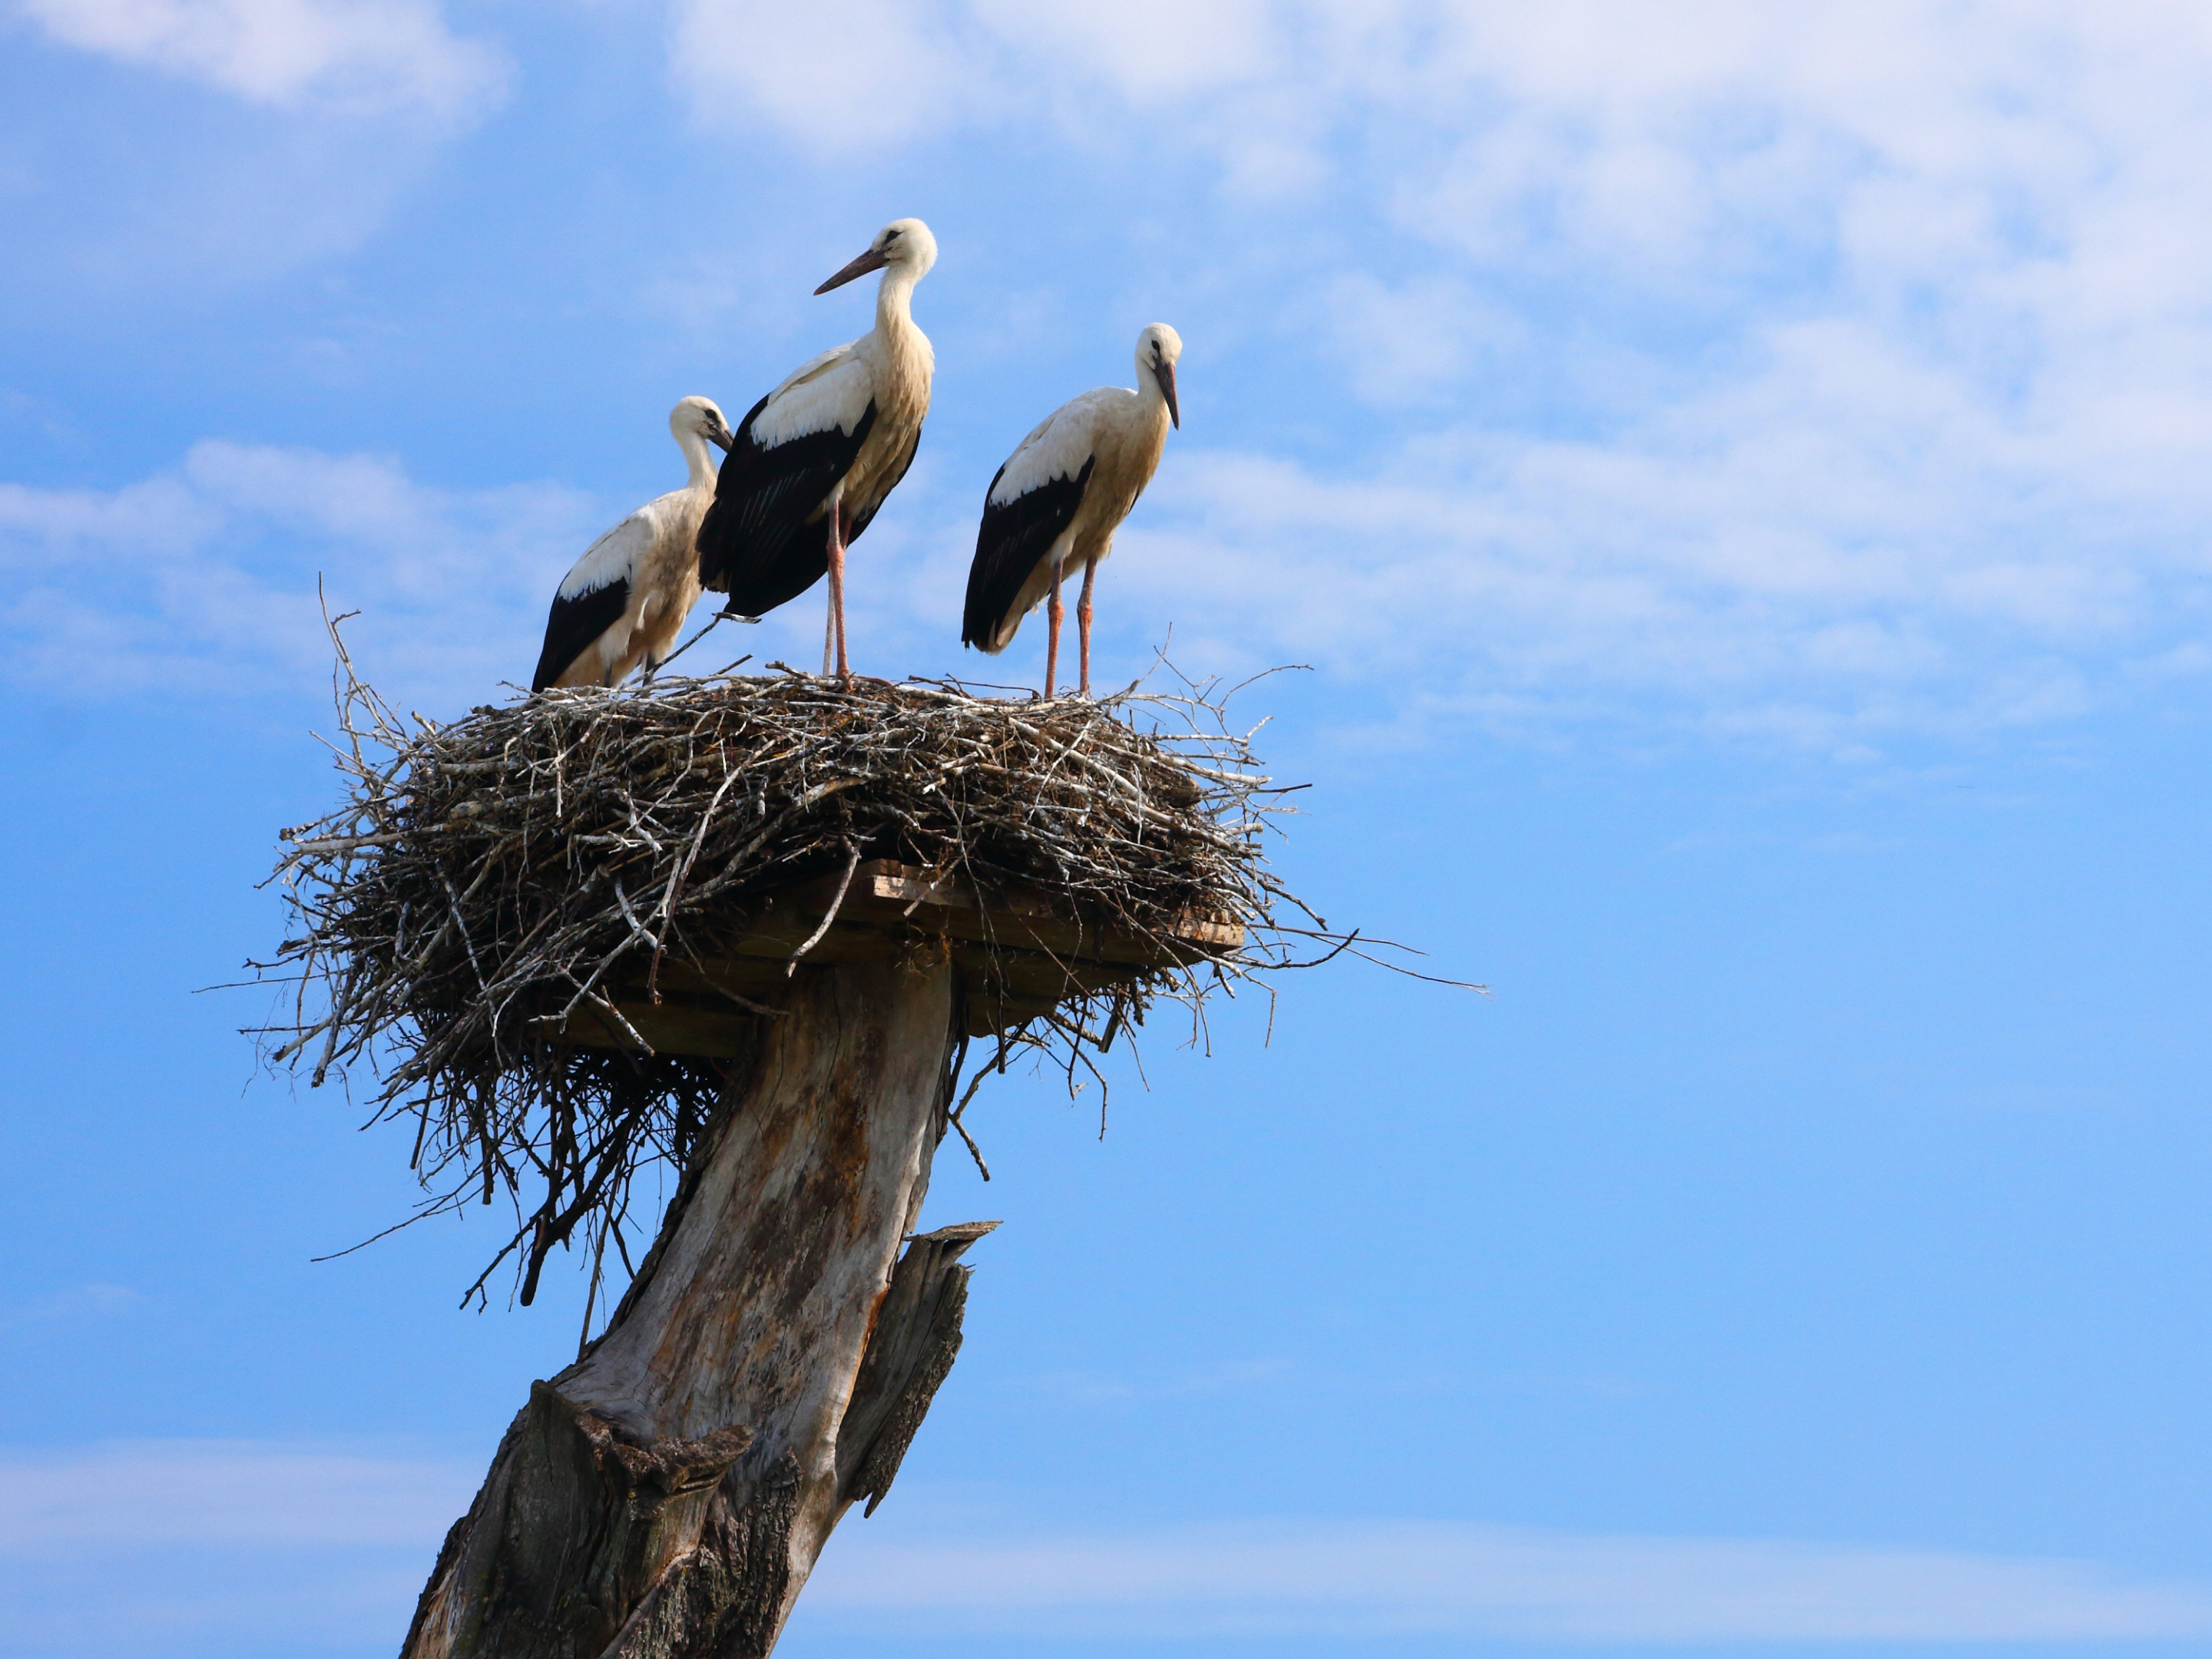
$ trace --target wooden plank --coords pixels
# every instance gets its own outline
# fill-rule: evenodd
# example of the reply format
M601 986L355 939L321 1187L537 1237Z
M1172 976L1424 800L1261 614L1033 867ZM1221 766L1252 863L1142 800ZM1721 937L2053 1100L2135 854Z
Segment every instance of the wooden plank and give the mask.
M898 924L972 943L1002 944L1060 956L1143 966L1178 966L1242 949L1246 933L1241 924L1188 916L1177 923L1170 945L1102 927L1094 921L1058 911L1036 893L1012 888L986 892L982 907L972 888L945 873L924 871L889 860L871 860L856 868L833 933L848 926ZM826 876L769 902L780 911L771 929L758 930L763 943L811 917L797 936L802 939L827 910L839 878Z
M617 1005L623 1015L658 1054L728 1060L739 1057L748 1036L747 1024L756 1017L738 1012L722 1014L623 1000ZM1065 999L1058 996L1018 995L992 987L971 991L963 1004L963 1027L971 1037L992 1036L1054 1012ZM572 1017L558 1033L562 1040L586 1047L635 1052L635 1045L595 1010L585 1009Z
M944 874L875 860L857 866L836 921L800 961L805 969L896 958L929 939L945 939L969 986L966 1022L971 1035L990 1035L1050 1012L1064 1000L1126 986L1146 972L1196 963L1241 948L1245 933L1239 925L1193 920L1179 925L1177 934L1188 948L1168 948L1054 911L1035 894L1015 890L990 892L988 908L980 908L974 890ZM740 1054L751 1014L721 992L774 1004L788 990L791 955L817 931L836 892L837 878L826 877L768 898L711 957L697 963L669 956L659 966L657 1005L645 988L651 965L644 954L618 968L606 988L623 1017L656 1052L730 1059ZM631 1049L635 1046L604 1013L586 1006L569 1020L561 1036L586 1046Z
M1059 1005L1057 1000L1031 1000L1009 997L1002 999L988 994L977 993L968 997L964 1010L965 1029L969 1037L991 1037L1053 1012Z
M986 952L980 947L956 947L952 960L969 975L967 1022L971 1035L989 1035L1048 1012L1073 996L1106 991L1133 981L1144 970L1123 965L1059 963L1033 952ZM641 981L616 986L611 997L621 1014L656 1053L730 1059L742 1054L753 1014L708 991L681 988L705 983L701 975L688 965L663 961L660 978L662 1001L656 1006L647 997ZM587 1003L561 1030L562 1039L586 1046L634 1051L635 1045L604 1013ZM779 967L754 983L756 1000L771 1003L788 983Z
M746 1025L753 1017L734 1010L724 1014L666 1001L658 1006L641 1000L618 1000L615 1006L655 1053L734 1059L741 1053ZM580 1006L560 1030L562 1039L584 1046L635 1052L635 1044L599 1010L588 1004Z

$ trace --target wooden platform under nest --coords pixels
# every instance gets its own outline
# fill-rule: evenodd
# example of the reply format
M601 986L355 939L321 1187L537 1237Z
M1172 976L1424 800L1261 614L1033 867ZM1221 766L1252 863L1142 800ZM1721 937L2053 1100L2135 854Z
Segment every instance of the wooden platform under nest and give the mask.
M655 1053L726 1058L737 1054L757 1012L745 1004L770 1005L794 973L831 963L902 957L951 961L963 970L966 1027L972 1036L992 1036L1048 1013L1070 997L1112 990L1148 972L1232 955L1244 945L1244 928L1234 921L1191 916L1180 920L1168 941L1143 937L1089 923L1034 890L1010 886L983 894L950 876L885 859L858 864L847 884L831 874L766 898L718 952L694 963L667 958L615 980L612 1002L635 1036L587 1004L569 1018L561 1036L580 1045L635 1051L640 1039Z

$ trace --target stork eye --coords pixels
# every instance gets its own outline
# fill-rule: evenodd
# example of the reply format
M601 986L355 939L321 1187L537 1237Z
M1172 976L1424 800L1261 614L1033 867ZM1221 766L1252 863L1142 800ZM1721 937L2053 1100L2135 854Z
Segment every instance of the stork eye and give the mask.
M901 230L892 229L886 232L884 240L888 241L896 240L903 234Z

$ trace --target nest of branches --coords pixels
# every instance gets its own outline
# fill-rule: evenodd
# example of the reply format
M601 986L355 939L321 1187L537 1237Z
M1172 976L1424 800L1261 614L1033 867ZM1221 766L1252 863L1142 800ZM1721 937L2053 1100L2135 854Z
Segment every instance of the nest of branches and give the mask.
M578 1237L595 1265L611 1242L625 1264L633 1185L648 1166L684 1168L719 1098L725 1069L709 1056L657 1051L624 1020L611 988L718 959L773 895L883 859L988 893L1042 890L1122 939L1158 941L1158 959L1100 990L1073 984L1048 1007L998 1030L990 1073L1022 1047L1048 1052L1071 1077L1163 997L1200 1011L1209 992L1281 966L1312 939L1343 946L1265 867L1262 836L1280 799L1208 687L1049 702L992 700L943 683L837 682L798 672L662 680L648 693L581 688L478 708L448 726L402 717L355 674L341 641L336 685L343 800L324 818L287 831L277 872L297 924L260 976L292 982L285 1014L259 1031L273 1063L307 1070L314 1084L364 1064L375 1078L373 1120L413 1120L414 1164L428 1194L410 1219L503 1195L515 1209L516 1232L471 1295L512 1255L527 1302L548 1249ZM574 1041L580 1016L636 1038L617 1048ZM1192 918L1211 924L1221 947L1194 948ZM773 1012L732 992L730 1015Z

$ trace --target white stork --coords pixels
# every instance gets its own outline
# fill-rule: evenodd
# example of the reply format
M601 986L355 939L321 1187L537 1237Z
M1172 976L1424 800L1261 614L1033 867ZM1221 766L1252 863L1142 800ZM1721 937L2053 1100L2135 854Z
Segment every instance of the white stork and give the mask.
M1078 608L1081 695L1089 696L1093 581L1097 567L1111 551L1112 538L1154 474L1170 426L1180 427L1175 371L1182 344L1175 329L1155 322L1139 332L1135 356L1140 390L1100 387L1072 399L1031 431L1000 470L988 489L966 594L962 642L995 654L1012 642L1024 617L1049 595L1048 652L1043 695L1052 696L1064 610L1059 592L1063 574L1079 559L1085 573Z
M694 396L680 399L670 415L670 428L689 467L686 485L653 500L600 537L574 565L556 592L532 689L619 684L642 659L648 680L664 659L701 591L694 538L713 498L717 470L707 444L729 449L734 441L721 410L708 398Z
M798 596L828 572L829 605L823 670L848 676L843 604L845 550L865 529L913 462L930 398L934 352L910 317L911 290L936 261L937 246L926 224L910 217L887 224L863 252L817 288L817 295L880 268L875 326L869 333L807 362L757 404L740 424L697 540L701 579L707 588L729 594L727 609L756 617Z

